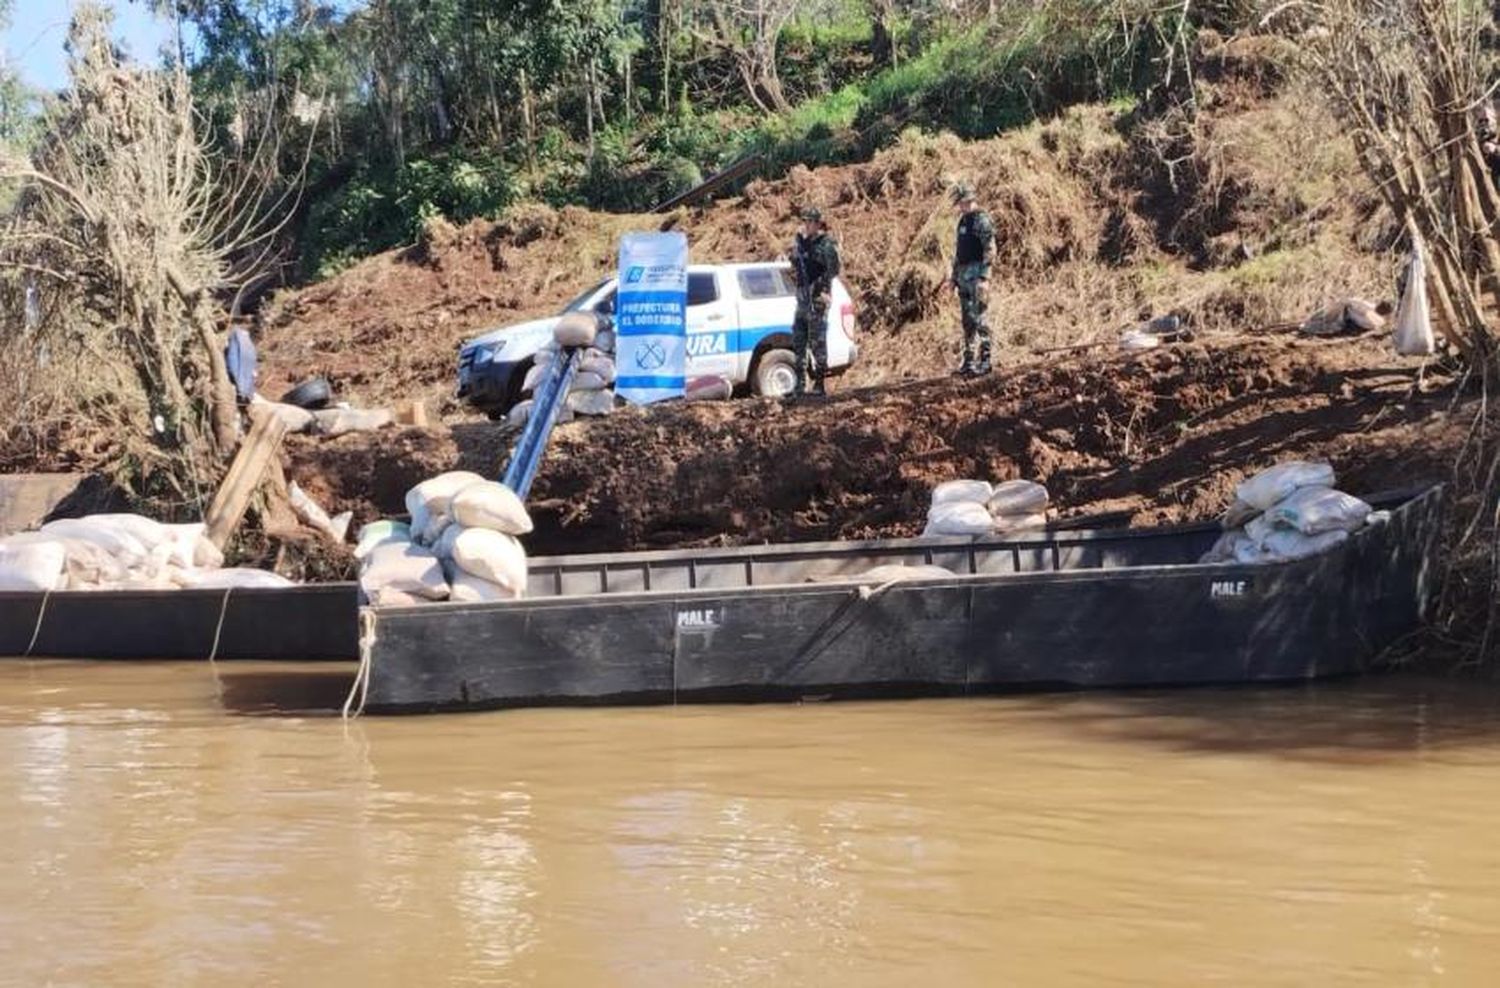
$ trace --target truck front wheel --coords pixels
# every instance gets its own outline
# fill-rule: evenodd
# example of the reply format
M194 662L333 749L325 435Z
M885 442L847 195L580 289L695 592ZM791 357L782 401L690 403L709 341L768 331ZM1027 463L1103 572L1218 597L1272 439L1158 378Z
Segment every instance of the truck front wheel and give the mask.
M762 354L757 362L753 378L755 394L766 397L778 398L789 394L793 391L796 381L796 370L793 352L783 349L773 349Z

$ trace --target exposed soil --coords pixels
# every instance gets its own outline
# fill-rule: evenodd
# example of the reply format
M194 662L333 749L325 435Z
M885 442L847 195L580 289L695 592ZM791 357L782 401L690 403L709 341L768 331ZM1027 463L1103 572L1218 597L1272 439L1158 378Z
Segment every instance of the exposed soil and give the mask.
M545 553L914 535L921 527L933 484L960 477L1036 479L1049 487L1060 520L1109 512L1111 524L1150 524L1213 517L1227 505L1234 485L1252 471L1289 456L1326 458L1336 466L1344 489L1367 493L1423 479L1446 478L1467 417L1451 411L1454 384L1443 372L1392 354L1383 337L1314 341L1274 338L1187 345L1143 353L1039 362L981 382L939 379L898 386L842 389L826 402L785 405L767 400L665 405L559 426L532 495L538 530L526 541L533 553ZM361 520L401 513L405 487L433 471L460 467L494 475L514 438L489 422L294 443L292 472L333 510L354 509Z

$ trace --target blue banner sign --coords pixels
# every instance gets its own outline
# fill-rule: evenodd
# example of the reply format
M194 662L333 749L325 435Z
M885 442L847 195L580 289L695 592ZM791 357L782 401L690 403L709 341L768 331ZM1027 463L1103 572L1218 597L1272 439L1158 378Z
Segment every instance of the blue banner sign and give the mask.
M683 232L631 233L622 236L619 253L619 275L615 315L617 375L615 393L633 403L646 404L683 395L685 382L688 243Z

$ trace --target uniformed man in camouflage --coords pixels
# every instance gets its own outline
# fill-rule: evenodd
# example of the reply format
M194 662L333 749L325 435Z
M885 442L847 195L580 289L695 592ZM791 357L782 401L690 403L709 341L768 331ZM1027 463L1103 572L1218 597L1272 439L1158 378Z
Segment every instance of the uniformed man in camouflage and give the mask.
M791 255L793 277L796 284L796 313L793 326L793 348L796 376L793 398L805 394L808 372L808 350L811 343L813 395L825 396L825 377L827 369L827 321L833 279L840 272L841 266L837 245L829 234L818 209L809 207L801 212L802 229L796 236Z
M989 275L995 252L993 223L988 214L979 207L973 189L965 184L958 184L951 195L961 214L957 229L957 244L950 282L956 290L960 303L964 338L962 363L957 372L960 376L981 376L991 373L991 339L987 318Z

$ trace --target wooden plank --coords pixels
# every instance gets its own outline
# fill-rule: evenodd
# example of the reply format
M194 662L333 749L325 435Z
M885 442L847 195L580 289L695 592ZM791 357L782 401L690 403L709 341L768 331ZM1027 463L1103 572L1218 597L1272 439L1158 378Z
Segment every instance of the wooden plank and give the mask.
M750 155L733 163L696 186L658 205L652 212L657 213L665 213L683 205L687 205L706 197L718 189L748 174L762 163L762 157L758 155Z
M278 455L281 442L286 430L286 423L277 416L266 415L257 418L238 452L205 517L208 538L222 550L243 519L253 494L265 477L272 459Z

